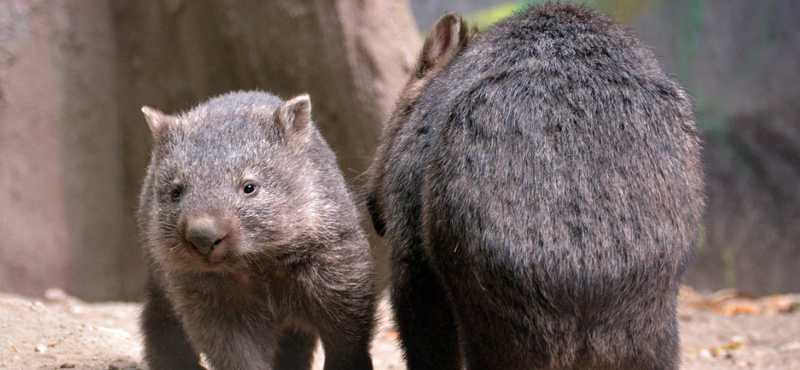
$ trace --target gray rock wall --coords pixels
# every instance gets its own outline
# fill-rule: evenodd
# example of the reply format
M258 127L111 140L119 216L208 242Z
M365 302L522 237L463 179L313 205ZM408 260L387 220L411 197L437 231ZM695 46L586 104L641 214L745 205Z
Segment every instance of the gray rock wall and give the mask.
M633 30L653 48L667 69L675 75L694 97L698 121L706 133L705 158L709 204L705 221L705 232L701 238L694 262L687 276L687 282L697 288L716 289L734 287L756 294L800 291L800 110L800 2L789 0L762 1L750 0L678 0L658 2L647 8L632 23Z

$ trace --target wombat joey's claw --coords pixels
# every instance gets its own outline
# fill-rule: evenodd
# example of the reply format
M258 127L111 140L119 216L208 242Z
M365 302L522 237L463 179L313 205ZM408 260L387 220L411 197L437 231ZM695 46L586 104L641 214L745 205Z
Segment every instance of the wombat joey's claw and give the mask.
M224 239L225 235L219 235L220 233L212 218L203 217L190 221L187 228L187 238L194 248L202 255L207 255L212 252L219 243Z

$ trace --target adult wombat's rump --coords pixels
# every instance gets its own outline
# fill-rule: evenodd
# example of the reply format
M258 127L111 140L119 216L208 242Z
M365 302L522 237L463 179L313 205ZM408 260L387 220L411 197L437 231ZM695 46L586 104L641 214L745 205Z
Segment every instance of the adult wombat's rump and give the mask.
M676 296L698 232L703 202L699 138L687 94L661 70L653 54L626 30L601 14L574 5L547 5L526 10L472 37L453 13L443 16L433 27L417 68L386 127L368 182L368 205L376 227L391 247L393 307L409 369L458 369L464 361L468 369L678 369L679 343L676 315Z
M145 337L145 359L152 369L199 369L199 353L204 353L213 369L309 369L315 344L320 337L326 354L325 369L372 369L369 350L375 305L374 268L366 240L358 226L357 214L333 155L311 121L309 98L303 95L285 102L274 96L259 92L239 92L216 97L179 116L168 116L147 107L143 109L155 141L151 162L140 199L139 220L146 256L150 265L146 303L140 320Z

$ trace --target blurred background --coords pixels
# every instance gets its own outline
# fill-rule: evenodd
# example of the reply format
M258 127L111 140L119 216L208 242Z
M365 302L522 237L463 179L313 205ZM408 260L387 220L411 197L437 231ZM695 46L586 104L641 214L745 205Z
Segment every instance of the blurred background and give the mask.
M362 208L363 174L369 164L386 117L415 60L427 27L445 11L454 10L483 27L531 3L496 0L156 0L146 1L124 0L0 0L0 290L39 297L48 287L57 287L86 300L135 300L141 297L144 273L134 214L149 155L150 135L140 109L145 104L170 113L183 111L213 95L239 89L263 89L287 98L303 92L311 94L314 119L337 154L342 169ZM756 295L800 291L800 13L800 2L791 0L580 0L628 25L655 52L664 66L693 96L698 120L704 131L708 209L687 283L695 288L715 290L730 286ZM378 237L370 238L385 281L386 252Z

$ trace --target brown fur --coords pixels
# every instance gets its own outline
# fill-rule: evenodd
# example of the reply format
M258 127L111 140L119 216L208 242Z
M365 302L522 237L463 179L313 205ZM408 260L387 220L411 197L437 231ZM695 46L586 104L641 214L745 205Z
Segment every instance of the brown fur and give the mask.
M446 31L456 24L452 15L443 16L434 26L419 62L422 69L411 78L385 128L368 183L368 205L375 225L391 249L393 307L408 369L577 369L676 370L679 366L679 342L675 299L698 233L704 201L699 137L688 95L664 73L653 55L631 33L607 17L580 6L551 4L530 8L463 42Z
M140 200L139 220L150 269L142 325L145 336L145 358L151 369L198 369L198 354L204 353L214 369L309 369L316 340L320 337L326 354L325 369L372 369L369 346L372 334L375 305L375 272L366 239L358 226L356 210L331 151L311 122L309 97L300 96L285 102L269 94L258 92L239 92L216 97L180 116L169 116L149 108L143 109L154 136L155 146Z

